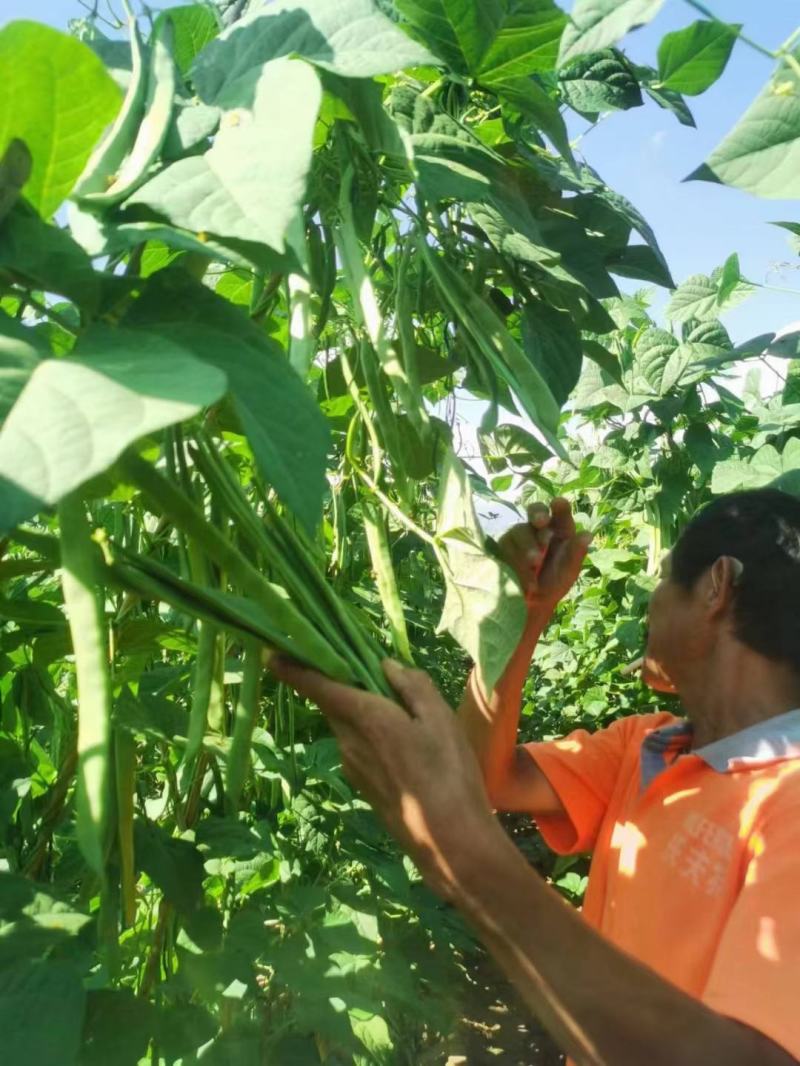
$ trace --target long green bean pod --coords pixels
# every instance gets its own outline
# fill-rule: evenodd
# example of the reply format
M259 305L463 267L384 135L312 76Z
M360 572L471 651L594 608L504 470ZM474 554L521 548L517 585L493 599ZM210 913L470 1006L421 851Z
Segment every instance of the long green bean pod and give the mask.
M193 453L197 465L215 496L222 502L236 525L237 530L252 551L261 556L283 583L296 604L338 654L351 665L355 677L369 684L369 673L353 648L352 634L337 624L337 615L326 601L331 590L317 572L312 572L310 582L305 573L305 560L296 560L278 535L277 526L282 524L278 517L268 526L257 517L227 465L220 460L213 447L201 434L197 434L199 448Z
M76 832L79 845L88 863L97 874L104 876L106 838L111 797L110 786L111 689L104 608L97 580L96 554L81 497L73 493L63 498L59 506L61 541L62 589L74 648L78 696L78 754L76 808Z
M358 652L359 657L366 665L377 691L391 696L391 690L384 678L380 663L383 656L380 646L359 623L342 600L338 596L320 571L313 563L312 549L304 533L292 527L290 523L282 520L272 504L267 503L267 509L272 517L275 531L279 534L284 549L307 576L351 643Z
M295 658L314 666L334 679L351 683L356 680L351 669L318 635L293 608L283 590L264 581L270 591L272 611L256 600L198 586L183 580L167 568L152 560L133 555L105 540L102 544L108 570L114 581L145 599L166 602L189 616L204 619L220 627L224 627L242 639L254 637L269 647L278 649Z
M337 228L334 235L348 289L352 295L356 319L365 332L377 355L382 368L391 382L398 397L406 410L413 410L417 404L417 398L410 388L404 367L388 338L372 279L365 266L357 235L350 196L353 176L352 168L348 167L343 174L339 203L340 224Z
M498 375L508 381L526 412L545 437L556 455L568 461L568 457L556 435L560 414L560 410L547 384L534 366L521 350L498 316L424 240L420 239L419 244L431 274L441 294L449 305L454 316L460 323Z
M289 305L289 361L302 379L306 379L313 360L316 348L314 335L311 322L311 290L309 281L304 275L291 273L287 279L287 293Z
M88 203L96 205L109 205L122 201L134 191L147 179L149 169L158 155L169 128L177 80L177 73L171 50L173 36L172 25L168 17L157 21L151 44L149 70L144 80L147 87L147 97L144 103L144 115L132 146L124 161L108 187L104 191L84 192L83 199Z
M132 68L130 82L120 111L110 130L90 157L72 193L72 199L80 200L92 194L102 194L113 184L119 171L135 140L142 116L147 88L147 80L143 58L143 46L136 20L126 0L124 1L130 39Z
M136 908L136 877L134 859L134 798L136 767L136 739L126 730L117 728L114 735L115 776L118 847L120 872L122 916L125 927L131 928L135 922Z
M409 278L409 269L413 245L411 241L406 241L398 262L395 283L395 321L409 394L406 410L425 441L430 429L430 420L425 406L421 387L413 320L414 303L411 297L411 290Z
M234 717L233 729L228 757L225 793L225 803L229 813L235 813L238 809L241 795L248 771L252 736L258 713L262 665L260 647L252 641L245 648L242 679Z
M183 759L184 766L190 770L201 749L206 730L214 674L217 627L207 620L200 620L198 628L197 648L192 681L192 691L187 743Z
M315 654L330 650L313 628L278 589L267 580L215 526L207 522L203 513L173 485L156 471L148 462L130 455L125 461L125 467L159 512L163 514L196 541L197 545L228 575L232 582L242 593L258 602L272 617L276 625L297 641L298 650L303 647L312 662Z
M366 499L362 499L361 508L367 543L379 593L389 625L394 648L399 656L409 662L413 662L404 613L390 552L385 518L382 512Z

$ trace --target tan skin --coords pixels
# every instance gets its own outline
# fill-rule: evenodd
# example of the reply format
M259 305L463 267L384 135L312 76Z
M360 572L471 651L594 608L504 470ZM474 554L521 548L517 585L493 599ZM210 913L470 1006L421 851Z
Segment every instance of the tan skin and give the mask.
M529 522L502 537L501 548L523 583L530 617L519 648L494 692L487 700L472 678L457 720L426 674L386 661L384 669L398 697L397 703L336 683L293 662L274 660L275 674L322 707L340 743L344 768L418 866L429 885L463 912L528 1004L579 1066L708 1066L789 1066L797 1060L758 1032L715 1013L603 939L531 869L494 819L491 807L553 813L562 809L554 792L516 740L522 686L535 645L557 602L575 582L590 539L577 531L567 501L555 500L549 509L540 505L529 512ZM731 631L730 612L735 563L722 558L687 594L666 580L653 596L646 674L661 687L677 688L704 742L799 704L790 678L739 644ZM752 692L750 670L764 690ZM664 1018L670 1018L668 1042L664 1038ZM719 695L708 695L719 684Z

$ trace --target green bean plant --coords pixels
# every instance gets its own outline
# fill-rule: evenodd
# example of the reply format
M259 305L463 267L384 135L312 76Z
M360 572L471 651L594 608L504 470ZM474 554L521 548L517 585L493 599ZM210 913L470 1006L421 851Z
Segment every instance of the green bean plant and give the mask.
M734 254L710 277L695 275L676 287L652 228L577 149L577 126L648 102L693 125L688 101L722 76L733 47L758 47L774 60L774 73L749 112L693 176L784 199L800 193L800 75L796 35L773 52L709 13L663 40L651 67L632 64L619 42L662 4L577 0L568 15L554 0L338 0L190 3L157 13L121 4L76 17L68 33L25 20L0 29L0 865L0 1003L5 1061L50 1066L413 1064L442 1061L442 1038L457 1022L473 940L454 915L433 898L341 774L336 746L319 713L271 678L269 657L284 652L348 683L390 696L380 663L387 653L428 670L454 705L471 664L491 689L525 625L524 597L477 519L473 496L567 492L598 537L579 595L565 604L542 648L524 728L536 738L647 706L634 680L619 680L618 666L640 648L645 595L683 517L717 490L774 482L797 489L797 334L732 342L719 316L753 289ZM461 458L453 423L462 396L483 400L480 469ZM766 355L789 368L783 393L762 396L751 374L743 396L728 379ZM534 860L570 899L580 898L582 872L535 853ZM651 319L640 284L672 290L664 323Z

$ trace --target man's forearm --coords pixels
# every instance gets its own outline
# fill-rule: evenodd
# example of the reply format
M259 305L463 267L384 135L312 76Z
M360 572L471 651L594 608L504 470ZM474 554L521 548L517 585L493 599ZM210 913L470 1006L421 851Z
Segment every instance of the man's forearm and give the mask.
M488 789L508 772L516 747L523 688L536 645L554 610L554 605L546 604L532 609L523 635L494 691L488 695L480 690L476 672L471 673L458 714L459 720L479 763Z
M789 1066L796 1060L761 1034L717 1014L602 938L532 870L496 825L488 824L482 832L466 834L470 846L453 858L452 866L457 882L452 897L525 1000L563 1049L581 1066L703 1066L717 1062L732 1066Z

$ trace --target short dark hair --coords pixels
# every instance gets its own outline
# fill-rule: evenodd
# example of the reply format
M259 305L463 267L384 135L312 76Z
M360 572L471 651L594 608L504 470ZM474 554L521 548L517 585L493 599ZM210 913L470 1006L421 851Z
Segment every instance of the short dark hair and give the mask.
M744 644L771 660L785 662L800 674L800 499L778 489L766 488L727 494L711 502L692 519L681 534L671 554L670 578L686 589L691 589L700 576L721 556L732 556L743 564L743 571L737 583L734 607L735 634Z

